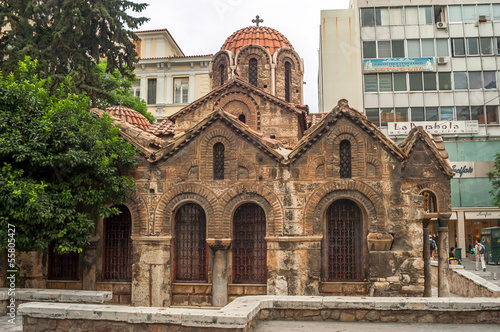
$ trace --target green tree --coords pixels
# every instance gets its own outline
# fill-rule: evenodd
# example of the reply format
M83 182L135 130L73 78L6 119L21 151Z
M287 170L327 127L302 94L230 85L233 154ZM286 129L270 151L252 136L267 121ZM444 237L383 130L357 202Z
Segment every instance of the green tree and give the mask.
M59 252L77 251L88 242L94 231L96 217L105 217L118 212L107 205L111 203L121 204L127 200L130 191L134 189L133 179L125 174L130 169L136 167L136 149L118 135L118 128L113 125L110 117L105 115L101 118L87 110L89 104L88 97L74 94L71 79L67 78L54 94L49 92L50 80L39 79L36 62L28 60L20 62L17 70L6 77L0 76L0 249L6 247L6 235L9 223L16 226L16 250L45 250L51 242L55 242Z
M107 63L104 59L94 69L98 71L101 82L100 83L109 94L107 98L100 100L97 106L102 109L119 104L137 111L146 117L150 123L154 123L155 119L153 115L148 112L146 102L140 98L133 95L131 91L135 77L134 73L129 73L130 75L123 76L116 68L114 71L108 71L107 67ZM133 79L130 78L131 75Z
M495 159L493 167L494 171L487 173L493 188L490 192L493 196L493 204L496 206L500 207L500 153L497 153Z
M110 97L100 84L98 72L92 69L102 59L106 59L109 73L118 70L122 75L130 77L137 55L133 41L139 38L132 32L149 19L142 17L133 17L126 12L140 12L146 8L147 4L124 0L0 0L0 14L2 33L0 44L1 71L5 74L14 71L19 60L24 60L25 55L37 60L42 78L51 78L51 91L54 92L60 84L64 83L67 76L72 77L76 93L86 92L95 107L99 98Z

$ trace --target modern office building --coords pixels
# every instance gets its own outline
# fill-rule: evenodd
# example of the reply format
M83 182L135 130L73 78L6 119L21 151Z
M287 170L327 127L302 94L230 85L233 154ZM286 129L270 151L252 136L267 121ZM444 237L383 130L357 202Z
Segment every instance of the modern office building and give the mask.
M500 151L499 96L500 56L500 4L492 1L401 1L351 0L350 9L321 11L320 70L319 76L320 94L319 106L323 113L330 111L341 96L349 100L349 105L364 112L366 116L394 141L399 142L413 126L423 125L427 132L441 135L456 174L451 184L454 222L450 223L450 245L470 250L481 228L499 225L500 209L492 205L491 185L486 173L492 169L495 154ZM437 233L437 229L431 226L431 232Z
M148 111L158 118L169 116L195 100L210 92L210 84L208 66L212 58L211 54L203 55L186 56L172 37L166 28L157 30L140 31L136 33L140 40L136 42L136 48L138 53L139 61L136 65L135 73L138 79L133 88L134 94L145 100L148 107Z

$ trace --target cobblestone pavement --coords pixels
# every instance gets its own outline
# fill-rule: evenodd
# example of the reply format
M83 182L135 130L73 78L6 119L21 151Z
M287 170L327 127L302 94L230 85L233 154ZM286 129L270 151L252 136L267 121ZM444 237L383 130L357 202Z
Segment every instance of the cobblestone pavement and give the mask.
M277 332L281 331L292 332L356 332L385 332L389 331L408 332L448 331L461 332L479 331L484 332L498 332L499 328L497 324L483 324L479 325L473 324L423 324L383 323L358 323L354 322L350 323L342 322L315 322L293 321L268 321L259 323L256 327L255 332Z

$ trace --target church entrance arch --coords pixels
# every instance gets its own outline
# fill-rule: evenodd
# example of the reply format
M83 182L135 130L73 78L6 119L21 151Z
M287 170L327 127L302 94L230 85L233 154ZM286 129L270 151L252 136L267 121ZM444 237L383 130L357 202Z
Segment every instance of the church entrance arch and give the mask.
M264 284L267 282L267 247L265 239L266 233L266 218L264 210L258 205L254 203L247 203L238 207L235 212L233 220L233 283L238 284L251 284L249 283Z
M353 201L346 199L341 199L333 202L328 208L326 214L326 233L325 242L326 246L325 264L326 270L325 277L326 281L330 282L363 281L363 266L362 262L363 252L363 235L363 221L362 212L359 206Z

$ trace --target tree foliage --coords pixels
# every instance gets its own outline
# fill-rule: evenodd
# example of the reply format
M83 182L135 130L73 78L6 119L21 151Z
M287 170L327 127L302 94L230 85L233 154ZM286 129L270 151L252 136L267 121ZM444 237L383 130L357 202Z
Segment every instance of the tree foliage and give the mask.
M496 206L500 207L500 153L497 153L495 159L493 167L494 171L487 173L493 188L490 192L493 196L493 204Z
M134 186L132 178L125 175L128 169L136 167L136 149L118 135L118 128L113 126L111 118L105 114L102 119L87 111L89 102L87 97L74 94L71 78L67 78L53 94L49 92L50 80L39 79L35 61L20 62L17 70L6 77L0 76L0 240L0 249L6 246L7 222L16 226L16 250L44 250L53 241L60 252L80 250L94 233L94 226L97 216L106 217L115 212L108 204L125 202Z
M155 120L154 116L148 112L146 102L138 97L134 96L131 90L134 81L128 77L134 75L132 72L130 75L123 76L116 68L114 71L109 71L107 67L107 62L104 60L97 65L95 69L99 73L100 83L106 91L110 93L109 97L100 100L97 106L102 109L119 104L137 111L146 117L152 124Z
M2 33L0 40L1 71L5 74L14 70L19 60L24 60L25 55L37 60L43 78L51 77L51 91L54 92L60 84L64 83L67 76L72 77L76 93L86 92L95 107L99 98L104 99L110 96L100 84L98 72L92 69L102 59L106 59L109 73L117 70L123 75L130 78L137 55L132 41L139 38L132 32L149 19L130 16L127 12L140 12L146 8L147 4L124 0L0 0L0 14Z

